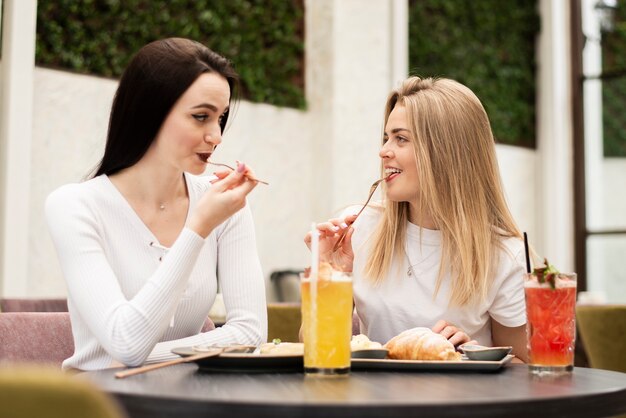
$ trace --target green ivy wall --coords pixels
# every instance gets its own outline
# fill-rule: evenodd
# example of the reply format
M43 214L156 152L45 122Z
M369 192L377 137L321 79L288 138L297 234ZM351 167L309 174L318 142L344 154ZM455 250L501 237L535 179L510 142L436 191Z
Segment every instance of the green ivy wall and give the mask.
M201 42L230 59L241 76L242 97L255 102L265 102L280 106L301 108L305 107L303 65L304 8L303 0L230 0L226 1L196 0L38 0L36 59L37 65L108 77L118 78L134 53L148 42L165 37L187 37Z
M496 140L501 143L535 147L536 112L535 107L536 75L535 48L536 39L540 29L537 0L409 0L409 53L410 73L414 75L448 77L461 82L473 90L481 100L489 115Z

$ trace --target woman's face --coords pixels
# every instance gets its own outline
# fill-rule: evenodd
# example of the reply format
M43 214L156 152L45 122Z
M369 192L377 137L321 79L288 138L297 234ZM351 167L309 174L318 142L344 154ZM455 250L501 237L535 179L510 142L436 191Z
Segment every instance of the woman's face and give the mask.
M389 200L397 202L405 202L416 203L418 196L418 181L416 160L413 143L413 134L409 129L407 122L405 107L401 105L396 105L390 114L385 127L384 143L378 155L383 159L384 175L386 178L386 195Z
M183 94L174 105L165 119L152 145L161 163L168 165L175 169L198 175L204 172L207 162L216 146L221 143L220 119L229 107L230 91L227 80L222 76L216 73L202 73Z

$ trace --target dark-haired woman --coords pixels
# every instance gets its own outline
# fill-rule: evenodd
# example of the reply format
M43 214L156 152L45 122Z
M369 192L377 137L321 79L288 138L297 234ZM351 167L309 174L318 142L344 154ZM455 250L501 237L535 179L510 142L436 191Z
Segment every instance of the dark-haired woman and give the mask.
M105 152L93 178L79 184L66 185L51 193L46 202L46 216L67 285L75 353L62 364L65 369L91 370L123 365L134 366L173 358L172 347L236 343L256 345L266 341L267 327L264 282L257 254L252 218L245 197L256 185L252 171L241 162L234 171L218 171L213 179L201 176L215 147L221 143L237 78L228 61L199 43L185 39L173 38L149 43L137 53L122 76L112 106ZM218 279L227 311L226 325L212 331L200 332L216 294Z

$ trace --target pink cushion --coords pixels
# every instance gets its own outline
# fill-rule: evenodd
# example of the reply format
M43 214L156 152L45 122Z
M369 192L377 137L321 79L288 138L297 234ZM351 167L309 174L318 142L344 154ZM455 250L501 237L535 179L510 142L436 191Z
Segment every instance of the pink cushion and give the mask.
M202 333L210 331L215 329L215 325L212 320L208 317L207 317L205 321L201 330Z
M10 312L0 314L0 363L43 363L61 366L62 361L70 357L74 351L74 345L69 315L67 312Z

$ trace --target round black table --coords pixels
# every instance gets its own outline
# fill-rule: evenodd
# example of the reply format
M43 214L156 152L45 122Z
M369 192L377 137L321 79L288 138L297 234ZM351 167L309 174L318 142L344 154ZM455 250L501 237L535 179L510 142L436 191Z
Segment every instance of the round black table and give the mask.
M115 379L113 370L82 373L80 378L86 378L118 399L131 417L229 417L324 417L460 417L600 417L626 413L626 374L596 369L576 368L571 376L556 378L538 378L529 374L526 365L509 365L496 373L390 371L352 372L348 378L312 378L299 373L269 374L232 374L200 372L195 364L182 364L122 379Z

